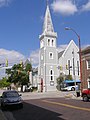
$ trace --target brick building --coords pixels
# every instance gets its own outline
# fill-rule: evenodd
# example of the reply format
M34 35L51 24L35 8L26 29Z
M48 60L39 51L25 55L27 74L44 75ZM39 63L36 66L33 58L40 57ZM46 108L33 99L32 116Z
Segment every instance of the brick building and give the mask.
M90 88L90 46L86 47L86 48L82 50L81 54L82 64L82 77L83 85L83 89Z

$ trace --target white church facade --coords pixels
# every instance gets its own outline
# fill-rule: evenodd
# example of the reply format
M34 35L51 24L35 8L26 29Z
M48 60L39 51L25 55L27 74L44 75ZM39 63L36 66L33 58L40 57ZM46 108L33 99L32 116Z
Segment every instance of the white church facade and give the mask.
M48 3L47 6L44 21L42 34L39 37L40 41L40 45L39 60L38 75L38 79L37 83L38 85L38 89L42 91L43 92L52 91L56 91L57 82L56 80L60 74L61 73L63 73L67 75L69 74L73 76L74 79L79 79L79 56L78 52L79 50L77 46L73 40L70 41L70 42L64 51L58 52L57 47L57 34L54 30L53 24L52 21L50 11ZM69 68L66 68L67 67Z
M63 73L65 75L72 75L73 79L77 79L76 80L80 79L80 75L79 60L79 53L78 52L79 50L77 46L73 40L71 40L67 46L66 49L58 53L58 59L59 73Z

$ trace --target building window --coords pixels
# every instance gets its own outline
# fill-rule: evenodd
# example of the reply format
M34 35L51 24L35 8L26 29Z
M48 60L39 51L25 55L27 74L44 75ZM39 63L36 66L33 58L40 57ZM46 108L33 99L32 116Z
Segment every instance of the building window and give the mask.
M53 70L50 70L50 81L54 80L53 79Z
M52 40L52 46L54 46L54 40Z
M70 60L68 60L68 64L69 74L70 76Z
M51 80L53 80L53 76L51 76Z
M90 69L90 60L88 60L87 63L87 69Z
M50 46L50 39L48 39L48 46Z
M53 74L52 69L50 74L52 75Z
M43 60L43 55L41 55L41 60Z
M52 59L53 59L53 53L50 52L49 54L49 58Z
M70 60L68 60L68 66L70 69Z
M74 57L73 60L73 75L75 75L75 68Z
M90 80L88 83L88 88L90 88Z

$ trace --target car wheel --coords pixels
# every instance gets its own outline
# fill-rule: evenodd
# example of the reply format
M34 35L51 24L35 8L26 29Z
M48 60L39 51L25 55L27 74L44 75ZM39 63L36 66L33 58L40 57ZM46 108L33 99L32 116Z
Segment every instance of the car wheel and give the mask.
M73 87L70 89L73 91L75 91L75 88Z
M83 95L83 101L86 102L89 100L87 96L88 95Z
M5 110L5 105L4 107L3 103L1 103L1 109L4 110Z

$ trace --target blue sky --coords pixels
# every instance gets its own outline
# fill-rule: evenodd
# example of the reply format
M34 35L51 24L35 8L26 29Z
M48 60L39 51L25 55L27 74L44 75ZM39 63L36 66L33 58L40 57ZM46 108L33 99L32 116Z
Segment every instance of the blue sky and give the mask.
M32 61L34 64L38 64L38 60L39 42L39 36L42 32L43 21L45 13L46 7L46 0L0 0L0 63L6 62L5 61L7 58L10 65L10 63L13 63L22 60L26 58L30 58L31 56ZM54 28L58 35L57 41L57 45L58 49L60 49L67 45L70 41L72 39L74 40L77 45L78 45L78 40L76 34L71 31L65 31L64 28L66 27L70 27L74 29L80 36L81 40L81 46L83 47L89 45L90 45L90 0L49 0L49 4Z

